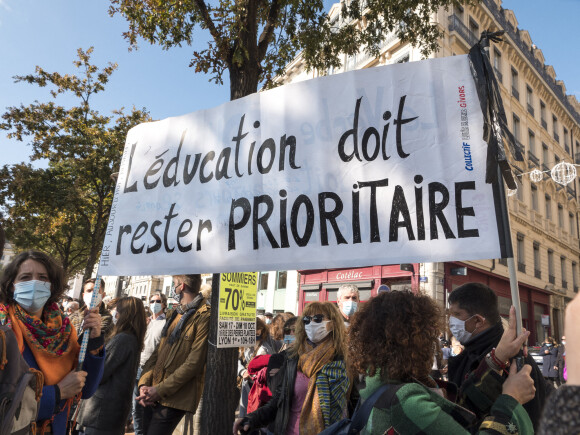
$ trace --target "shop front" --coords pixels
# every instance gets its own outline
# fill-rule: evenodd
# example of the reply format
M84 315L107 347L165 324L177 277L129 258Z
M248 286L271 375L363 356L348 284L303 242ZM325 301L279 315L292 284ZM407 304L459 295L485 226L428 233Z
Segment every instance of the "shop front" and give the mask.
M468 282L478 282L488 285L497 294L500 315L505 318L509 318L509 311L512 304L510 285L508 278L495 274L491 271L479 269L460 262L447 262L445 266L445 287L447 292L451 292L461 285ZM519 282L519 290L523 327L530 331L529 345L533 345L542 342L546 334L552 334L552 326L543 326L541 317L550 314L550 296L544 290ZM457 270L461 270L461 274L457 274Z
M300 270L299 314L307 303L318 301L336 302L339 287L344 284L354 284L358 286L361 303L377 295L378 286L385 285L392 290L410 290L417 293L419 286L419 263L392 265L382 265L344 269L308 270Z

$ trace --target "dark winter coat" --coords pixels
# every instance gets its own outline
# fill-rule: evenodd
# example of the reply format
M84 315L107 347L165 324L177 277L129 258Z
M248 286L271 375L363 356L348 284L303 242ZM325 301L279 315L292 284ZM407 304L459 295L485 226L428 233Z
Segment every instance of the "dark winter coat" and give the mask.
M557 362L558 348L554 346L547 346L545 343L541 348L540 353L543 357L542 375L545 377L551 377L556 378L558 375L558 370L553 368L558 364ZM546 354L546 349L550 353Z
M86 435L106 434L111 435L124 434L125 425L132 406L132 394L138 366L141 348L135 335L122 332L115 335L108 342L106 346L106 355L104 373L100 384L94 395L89 399L81 402L81 407L78 418L78 423L84 427Z
M537 433L541 435L568 434L577 434L580 426L580 386L570 386L566 385L559 388L551 394L547 402L543 415L541 423L541 428Z

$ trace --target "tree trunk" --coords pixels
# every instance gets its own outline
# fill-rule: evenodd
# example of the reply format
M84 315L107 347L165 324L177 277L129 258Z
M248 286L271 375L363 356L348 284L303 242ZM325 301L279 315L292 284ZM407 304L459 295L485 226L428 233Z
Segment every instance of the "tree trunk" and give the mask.
M248 61L241 69L235 65L228 68L230 76L230 96L231 100L235 100L257 92L258 84L258 65L252 66L252 62Z
M218 327L219 294L220 274L213 274L212 282L211 311L208 352L203 397L203 406L201 410L201 425L200 434L231 435L235 411L238 405L236 380L238 348L232 348L220 349L216 348Z

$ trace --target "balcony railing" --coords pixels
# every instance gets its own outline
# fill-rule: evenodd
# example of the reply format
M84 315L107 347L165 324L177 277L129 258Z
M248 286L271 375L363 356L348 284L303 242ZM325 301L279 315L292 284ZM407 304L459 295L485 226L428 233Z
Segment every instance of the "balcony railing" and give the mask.
M527 104L527 109L529 113L533 116L534 116L534 108L529 104Z
M554 284L555 284L555 276L553 275L549 275L549 283Z
M540 279L541 279L541 270L535 269L534 272L534 277Z
M470 30L468 28L461 20L461 18L454 14L449 16L449 32L456 31L464 40L470 48L478 42L478 37Z
M540 165L539 158L534 155L531 151L528 151L528 157L530 161L534 163L534 164L538 166Z
M512 86L512 94L518 101L519 99L519 92L516 88Z
M566 187L567 191L567 193L573 197L575 197L576 196L575 191L576 190L572 189L568 184Z
M543 119L541 119L541 124L543 128L547 130L547 122Z
M519 263L518 261L518 271L524 273L526 272L526 265L523 263Z
M548 164L543 163L542 166L542 170L544 171L548 171L551 169L546 165Z
M568 284L567 281L562 281L562 288L566 289L568 288Z
M553 136L555 140L559 143L559 136L558 134L554 132Z

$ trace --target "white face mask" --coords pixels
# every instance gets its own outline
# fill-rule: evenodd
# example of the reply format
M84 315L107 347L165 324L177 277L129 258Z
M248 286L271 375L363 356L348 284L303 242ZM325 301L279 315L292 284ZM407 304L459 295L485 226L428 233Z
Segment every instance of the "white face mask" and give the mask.
M465 322L475 316L473 316L465 320L461 320L455 317L451 316L449 318L449 327L451 332L453 336L455 336L460 343L463 344L467 343L471 339L472 333L465 330Z
M83 296L83 300L85 303L88 309L89 306L90 307L91 300L92 298L93 292L89 292L91 293L84 293ZM98 293L96 299L94 307L98 307L99 305L102 301L102 297L100 293Z
M326 326L330 321L329 320L318 323L311 321L309 324L305 325L305 331L308 338L311 342L316 344L320 342L326 338L330 332Z
M150 307L151 311L155 314L158 314L162 309L162 304L159 302L153 302L155 303L150 303Z
M117 314L118 314L116 309L115 309L111 311L112 320L113 324L117 324L118 320Z
M344 315L349 317L351 316L356 312L357 308L357 302L352 300L347 300L342 303L342 311Z

